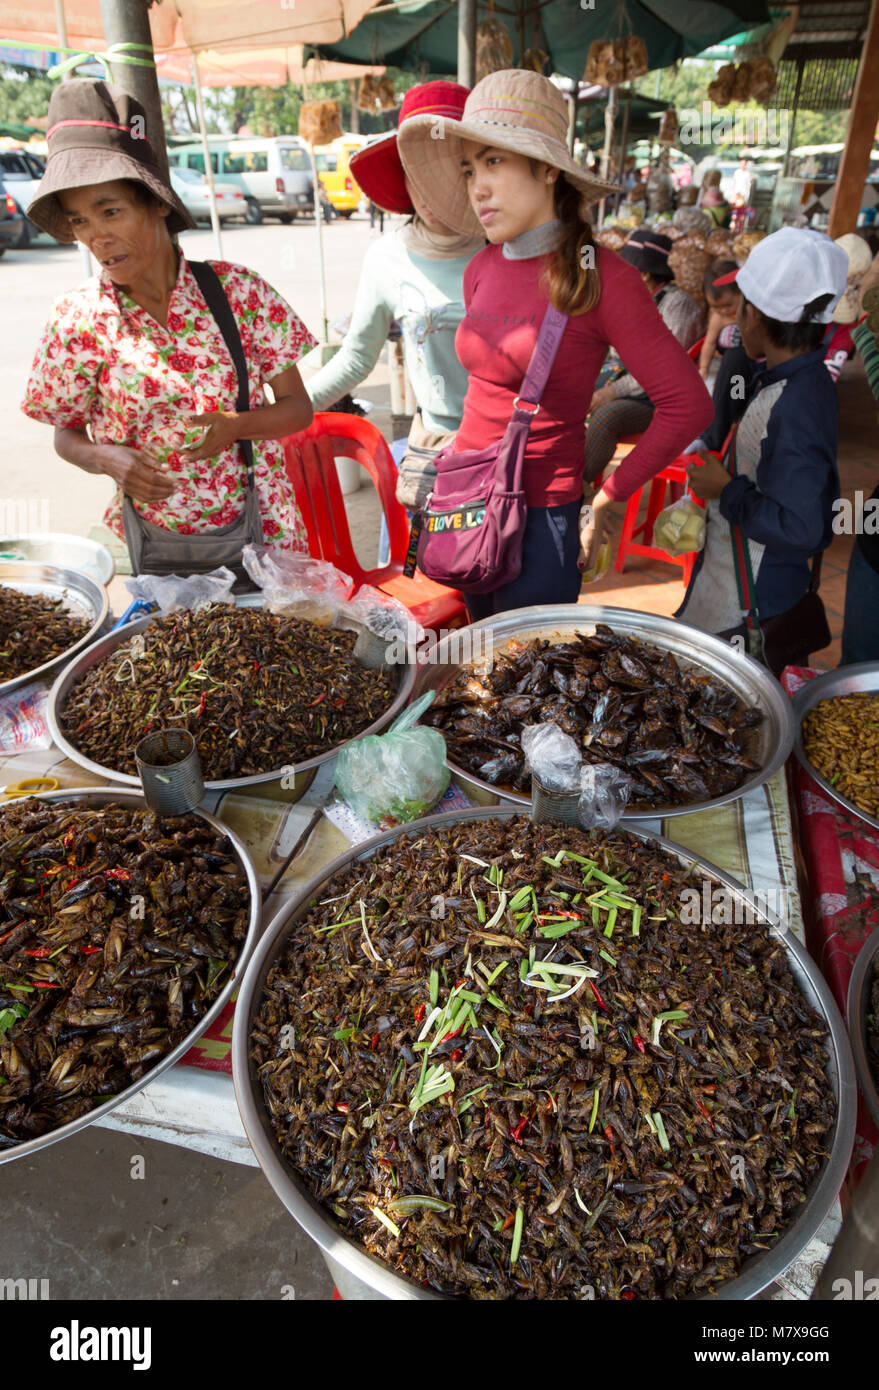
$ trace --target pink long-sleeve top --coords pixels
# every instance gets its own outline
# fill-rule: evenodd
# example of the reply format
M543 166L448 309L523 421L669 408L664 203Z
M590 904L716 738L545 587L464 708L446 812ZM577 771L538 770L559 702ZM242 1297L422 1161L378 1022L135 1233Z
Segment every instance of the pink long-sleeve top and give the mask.
M612 346L656 407L653 419L643 437L605 484L605 490L613 499L624 500L664 467L668 466L713 418L712 400L693 362L662 321L652 297L636 269L606 248L598 247L596 261L601 283L600 301L592 311L569 319L536 417L532 421L524 466L524 484L529 507L556 506L574 501L582 494L584 465L584 423L595 385L608 348ZM501 246L491 245L473 257L464 275L465 315L456 332L457 355L469 375L462 420L456 436L457 450L480 449L503 436L535 345L548 302L540 282L549 257L545 255L516 260L503 257Z

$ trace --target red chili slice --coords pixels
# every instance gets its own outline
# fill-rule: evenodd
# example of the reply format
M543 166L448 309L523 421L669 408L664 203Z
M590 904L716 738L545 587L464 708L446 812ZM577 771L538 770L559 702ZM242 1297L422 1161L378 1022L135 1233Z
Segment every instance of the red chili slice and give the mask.
M45 948L40 948L25 950L24 954L30 957L44 959L50 955L49 949L44 947Z

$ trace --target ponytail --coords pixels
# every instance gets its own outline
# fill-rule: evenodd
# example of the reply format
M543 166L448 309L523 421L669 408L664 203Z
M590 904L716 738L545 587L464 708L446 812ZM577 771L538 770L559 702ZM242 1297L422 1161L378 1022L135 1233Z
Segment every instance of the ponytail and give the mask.
M562 224L562 242L549 261L544 278L544 285L550 301L559 312L574 316L586 313L598 304L601 287L596 261L596 249L590 224L584 220L580 211L582 193L560 172L554 186L555 214Z

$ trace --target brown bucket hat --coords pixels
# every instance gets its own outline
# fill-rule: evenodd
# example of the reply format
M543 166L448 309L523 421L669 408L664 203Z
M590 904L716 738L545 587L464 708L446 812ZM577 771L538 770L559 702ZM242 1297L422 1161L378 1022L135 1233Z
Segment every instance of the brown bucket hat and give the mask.
M79 78L60 84L49 103L47 137L49 154L38 197L27 207L27 216L38 226L61 242L72 243L76 240L57 195L65 190L125 179L137 180L172 210L166 220L170 233L196 228L196 224L177 196L160 175L152 147L146 135L146 118L143 106L122 89L103 80Z

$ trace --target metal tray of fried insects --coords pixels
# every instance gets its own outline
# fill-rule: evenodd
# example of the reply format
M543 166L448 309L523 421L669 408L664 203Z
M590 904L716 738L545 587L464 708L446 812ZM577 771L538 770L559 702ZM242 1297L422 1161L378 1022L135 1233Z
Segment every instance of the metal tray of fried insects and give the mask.
M109 599L106 589L84 573L48 564L5 561L0 563L0 585L27 595L49 598L61 603L73 616L83 619L87 625L81 637L64 652L39 666L0 683L0 697L29 682L48 679L70 662L72 657L93 642L101 631L109 612Z
M795 754L801 765L818 784L826 794L851 814L875 829L879 831L879 818L870 815L845 796L818 771L809 759L803 745L803 723L806 717L822 701L854 694L879 694L879 661L841 667L806 682L793 697L792 706L796 723ZM876 781L879 782L879 767L876 767Z
M765 784L784 764L793 746L795 727L790 702L777 680L764 667L723 640L671 618L603 605L544 605L510 611L447 635L431 648L419 664L414 699L428 689L444 690L463 668L459 654L474 650L477 669L487 656L499 657L510 641L523 642L540 637L555 642L570 641L576 634L593 635L597 624L609 625L616 634L633 637L662 651L670 652L680 668L712 677L733 692L744 705L761 710L763 722L751 732L748 753L760 766L731 791L683 804L633 804L622 819L627 823L648 818L682 815L726 804ZM484 802L487 795L528 806L532 798L506 785L492 783L449 759L447 763L456 781Z
M264 1174L291 1215L328 1256L379 1296L397 1300L437 1299L441 1296L399 1275L355 1244L340 1228L337 1222L311 1195L277 1148L258 1075L250 1056L250 1036L269 970L284 950L289 929L332 877L403 836L417 836L432 827L441 828L471 821L505 819L521 814L516 807L480 808L425 818L375 837L336 859L286 904L267 927L250 962L238 997L233 1042L233 1069L236 1097L248 1138ZM718 1286L715 1297L724 1300L752 1299L782 1274L812 1240L834 1204L846 1174L855 1138L857 1091L851 1051L843 1020L827 985L810 956L790 931L780 931L777 918L735 878L670 840L622 824L616 829L659 848L723 886L757 919L776 929L787 953L788 965L807 1002L821 1015L829 1033L827 1044L827 1076L838 1105L829 1156L788 1229L771 1251L747 1258L738 1277Z
M151 615L125 625L96 642L83 652L61 672L50 693L46 713L47 722L54 742L69 759L96 776L127 786L140 787L140 781L138 777L93 762L68 740L61 730L59 716L68 695L89 669L112 655L116 648L147 628L155 615ZM341 743L314 757L267 772L240 777L204 781L205 790L232 790L275 782L286 774L296 774L312 769L337 756ZM355 737L359 738L379 733L391 723L411 701L415 678L415 667L408 662L390 666L398 681L396 696L385 712ZM238 607L263 607L262 593L236 596L234 600Z
M178 1062L217 1018L238 988L261 927L261 891L257 874L247 849L237 835L214 816L201 809L190 813L202 819L227 839L245 877L249 898L247 931L229 978L208 1010L195 1024L189 1033L141 1077L100 1105L71 1121L35 1138L9 1148L0 1148L0 1164L31 1155L48 1146L71 1136L117 1108L137 1094L166 1070ZM125 790L87 788L63 790L39 796L41 802L74 801L97 807L113 804L132 809L148 809L141 793ZM23 798L6 803L4 810L19 803Z
M850 980L847 998L846 1015L858 1084L865 1099L874 1123L879 1127L879 1075L874 1074L871 1066L867 1042L867 1017L871 1013L870 1000L874 967L879 968L879 929L876 929L864 944L857 956ZM879 1038L879 1018L874 1017L874 1026Z

